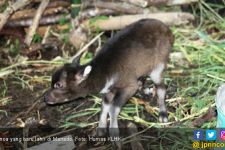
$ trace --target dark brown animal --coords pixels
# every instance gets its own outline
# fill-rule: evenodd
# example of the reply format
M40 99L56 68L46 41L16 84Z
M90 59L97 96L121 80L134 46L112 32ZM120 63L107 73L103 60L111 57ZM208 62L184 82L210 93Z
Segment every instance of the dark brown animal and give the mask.
M112 38L108 40L93 60L87 64L83 65L79 65L79 58L74 60L71 64L66 64L53 75L52 80L52 86L45 96L46 103L51 104L64 103L76 99L80 97L84 97L90 94L101 93L103 94L102 109L99 124L99 128L107 128L107 119L108 113L110 118L110 128L118 128L118 123L117 118L121 110L122 106L126 103L128 99L134 95L138 88L138 79L143 76L149 75L157 88L157 92L159 108L159 120L162 122L167 122L167 112L164 100L165 98L166 91L163 84L162 77L163 71L166 67L170 51L173 44L173 36L169 28L160 21L151 19L145 19L134 23L128 26L124 29L120 31ZM120 130L113 130L115 131L109 135L118 135Z

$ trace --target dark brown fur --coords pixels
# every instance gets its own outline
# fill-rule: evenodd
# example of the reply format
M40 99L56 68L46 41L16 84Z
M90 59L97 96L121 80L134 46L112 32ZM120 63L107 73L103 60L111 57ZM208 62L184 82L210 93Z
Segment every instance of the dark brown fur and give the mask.
M151 19L144 19L146 20L141 20L128 26L124 29L117 33L114 37L107 41L101 50L91 62L82 66L78 64L79 60L74 60L73 64L67 64L54 74L52 80L52 87L46 95L45 97L45 101L50 104L64 103L65 101L69 101L92 94L100 92L104 87L110 78L116 77L115 83L109 87L109 91L103 95L103 111L107 103L111 105L109 115L115 123L118 115L115 107L121 108L131 96L133 96L138 88L138 79L143 76L149 75L159 64L164 64L166 66L171 48L173 44L173 35L168 27L160 21ZM88 76L82 76L86 67L91 66L92 68ZM164 90L163 84L160 79L159 83L155 83L158 88ZM158 102L160 106L164 107L164 98L161 98ZM166 112L160 111L166 118ZM60 85L56 85L55 89L54 84L61 83ZM161 78L162 74L160 74L160 78Z

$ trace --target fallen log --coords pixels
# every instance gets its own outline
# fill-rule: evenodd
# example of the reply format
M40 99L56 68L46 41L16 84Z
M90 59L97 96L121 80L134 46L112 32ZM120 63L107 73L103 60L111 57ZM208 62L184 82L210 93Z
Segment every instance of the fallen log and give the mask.
M10 17L9 21L20 19L20 20L28 18L32 18L36 15L35 14L36 9L25 9L27 10L22 10L18 11ZM61 7L56 7L58 8L49 8L44 11L42 15L43 16L47 16L59 14L64 14L69 12L69 10L65 8Z
M104 16L114 15L118 13L110 9L106 9L94 8L90 8L85 10L84 10L80 12L79 16L81 19L85 19L89 18L103 15Z
M186 24L194 20L194 16L193 15L189 13L175 12L169 12L165 13L158 13L146 14L130 15L126 15L114 17L110 17L106 19L96 19L95 21L91 20L87 20L82 23L85 29L98 30L100 30L99 29L104 31L111 30L118 30L123 28L130 24L142 19L156 19L160 20L166 24L169 25L177 25Z
M21 8L22 8L31 2L33 0L19 0L17 1L11 5L6 8L4 12L0 14L0 31L6 23L9 17L16 11Z
M126 14L142 14L147 11L144 9L131 4L123 2L117 2L111 1L113 2L107 2L106 0L106 2L99 0L98 1L94 0L85 0L84 2L83 0L82 7L84 9L91 8L95 7L93 8L109 9L110 9L119 13Z
M199 2L199 0L168 0L166 3L167 6L182 5L189 4L197 2Z
M148 0L120 0L126 2L127 2L131 4L133 4L137 6L143 7L143 8L148 6L149 2L148 4Z
M66 15L66 16L62 14L57 14L59 15L44 16L46 17L40 18L39 23L39 25L43 26L47 25L54 24L58 23L60 20L60 19L65 18L63 19L68 20L72 17L70 15ZM27 27L31 25L32 25L33 21L32 18L25 18L27 19L24 19L20 20L22 19L11 20L6 23L6 26L9 27Z
M180 5L190 4L191 3L197 2L200 0L120 0L134 5L141 7L153 6L165 5L169 6Z

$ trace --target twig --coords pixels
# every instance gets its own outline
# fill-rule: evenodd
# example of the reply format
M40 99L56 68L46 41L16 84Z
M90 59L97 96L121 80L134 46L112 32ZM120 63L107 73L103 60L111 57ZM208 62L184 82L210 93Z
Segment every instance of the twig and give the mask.
M40 103L40 98L42 98L44 94L38 98L39 99L35 101L32 105L25 113L25 115L26 115L31 112L38 103Z
M7 7L5 11L1 14L0 15L0 31L6 23L8 19L14 12L30 3L32 1L30 0L20 0L16 1L13 5Z
M39 24L40 25L45 25L54 24L60 21L61 18L64 17L64 19L69 20L71 17L69 13L67 16L65 16L61 14L58 15L53 15L44 17L40 19ZM7 22L6 26L12 27L25 26L31 26L33 22L34 21L30 18L26 18L28 19L23 19L23 21L19 20L11 20L8 22Z
M48 26L44 35L42 42L42 44L45 44L48 37L50 33L49 30L50 32L51 26Z
M85 19L92 17L104 15L106 16L116 14L117 14L119 13L110 9L93 8L89 8L91 9L86 9L80 12L79 17L80 19L78 20Z
M74 56L70 59L70 62L72 62L72 60L80 55L87 50L87 48L97 40L98 40L98 38L102 35L103 35L104 32L102 32L100 33L87 44Z
M167 0L169 1L165 4L168 6L181 5L193 3L200 1L198 0Z
M122 0L122 1L130 3L141 7L147 7L148 5L148 0Z
M189 4L194 2L198 2L200 0L145 0L148 1L148 5L152 6L165 5L169 6L180 5Z
M210 74L206 74L208 77L218 80L225 82L225 79L223 78L221 78L217 76Z
M28 46L30 45L33 38L33 34L34 35L39 23L39 21L43 12L47 6L49 2L49 0L42 0L42 1L39 7L33 20L33 22L32 26L30 26L29 30L27 36L26 34L25 42Z

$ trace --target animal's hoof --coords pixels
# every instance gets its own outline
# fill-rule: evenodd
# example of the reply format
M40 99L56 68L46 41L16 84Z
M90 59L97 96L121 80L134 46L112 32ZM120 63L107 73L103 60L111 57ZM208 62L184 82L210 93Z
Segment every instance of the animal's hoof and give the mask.
M122 150L122 142L120 141L114 141L113 143L112 141L112 146L113 150Z
M159 115L159 120L161 123L165 123L168 122L168 116L167 112L160 112Z
M115 150L121 150L122 148L122 144L121 140L119 136L119 129L117 128L109 128L109 136L110 140L112 143L112 148Z
M101 137L106 135L107 133L107 129L105 128L97 128L97 136Z

